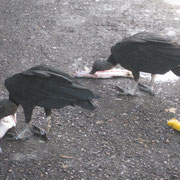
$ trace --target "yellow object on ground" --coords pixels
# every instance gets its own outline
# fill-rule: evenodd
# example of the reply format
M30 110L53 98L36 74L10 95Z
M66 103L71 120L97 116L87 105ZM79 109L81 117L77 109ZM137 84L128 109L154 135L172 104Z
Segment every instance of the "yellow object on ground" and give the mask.
M169 125L169 126L178 131L180 131L180 121L176 120L176 118L174 118L170 120L166 123Z

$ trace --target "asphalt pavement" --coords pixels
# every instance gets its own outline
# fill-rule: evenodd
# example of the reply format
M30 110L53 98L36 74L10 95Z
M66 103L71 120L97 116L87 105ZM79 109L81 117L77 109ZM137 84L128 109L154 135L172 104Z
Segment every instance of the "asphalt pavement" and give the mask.
M125 78L103 79L76 79L82 84L103 97L97 101L97 110L89 112L77 107L66 107L62 109L53 111L52 126L48 142L34 136L24 141L16 141L5 138L1 139L0 144L2 151L0 155L0 179L5 180L58 180L143 180L180 180L180 133L167 126L167 121L173 118L180 120L180 83L179 78L168 78L169 74L163 81L157 80L154 89L156 94L154 97L142 92L136 97L118 97L115 85L124 87L133 81ZM106 59L110 53L110 47L125 37L141 31L147 31L169 36L175 41L180 43L180 5L177 1L157 0L78 0L74 1L66 0L0 0L0 99L7 98L8 93L3 84L4 80L8 77L36 65L45 64L58 68L72 75L76 71L82 70L86 67L90 68L96 59ZM43 128L44 114L42 108L35 108L32 122ZM17 130L19 131L25 124L22 108L19 107L17 115ZM141 82L149 84L149 77L142 75Z

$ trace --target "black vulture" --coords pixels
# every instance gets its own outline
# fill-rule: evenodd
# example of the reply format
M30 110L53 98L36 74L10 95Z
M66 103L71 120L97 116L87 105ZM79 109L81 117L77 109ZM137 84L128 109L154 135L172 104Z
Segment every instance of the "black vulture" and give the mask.
M91 74L93 74L97 71L107 70L110 69L116 65L119 64L126 69L131 70L136 82L134 87L129 91L125 92L122 88L117 88L121 91L120 95L134 95L138 84L139 84L140 89L149 92L153 95L153 85L155 74L163 74L171 70L175 74L180 77L180 45L167 38L162 37L162 36L151 33L145 32L141 32L136 34L129 37L125 38L120 42L115 45L111 47L111 53L109 57L106 61L95 61L91 70ZM140 76L140 72L144 72L151 73L151 84L150 88L138 82Z
M46 115L47 125L46 132L49 133L50 124L51 120L51 109L58 109L70 105L74 106L75 105L91 110L95 110L95 106L93 103L92 99L100 97L94 94L94 93L77 82L70 76L67 74L48 66L44 65L39 65L28 70L14 75L12 77L5 79L5 86L9 92L9 99L6 103L2 104L0 112L6 109L6 112L4 112L4 116L15 112L16 110L14 106L15 103L17 108L20 104L23 108L26 122L26 127L18 135L15 139L22 139L25 133L29 128L32 114L34 107L37 106L43 107Z

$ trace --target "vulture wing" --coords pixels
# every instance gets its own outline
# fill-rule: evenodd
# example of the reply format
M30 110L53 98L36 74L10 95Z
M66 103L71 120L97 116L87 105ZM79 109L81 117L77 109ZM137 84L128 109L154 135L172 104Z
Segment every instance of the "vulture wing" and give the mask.
M124 39L124 40L112 47L111 51L115 60L121 64L124 68L131 70L141 71L156 74L162 74L180 65L180 45L174 43L170 40L150 33L139 33L132 36Z
M49 108L61 108L67 105L73 105L77 104L78 105L83 106L83 102L89 103L92 98L98 97L89 90L73 80L74 79L67 74L62 72L46 66L37 66L26 71L15 75L5 80L5 85L14 101L22 105L28 105L39 106Z

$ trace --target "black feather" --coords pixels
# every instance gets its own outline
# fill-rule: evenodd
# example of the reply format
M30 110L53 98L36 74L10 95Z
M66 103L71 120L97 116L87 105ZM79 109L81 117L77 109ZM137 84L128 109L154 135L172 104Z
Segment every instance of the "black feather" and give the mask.
M35 106L38 106L46 108L53 108L57 109L69 105L76 105L91 110L96 107L92 104L92 99L99 97L88 89L84 87L73 79L72 77L67 74L48 66L41 65L32 68L28 70L21 73L16 74L13 76L5 80L5 86L9 92L10 101L11 101L18 105L22 105L25 110L30 109ZM29 116L30 118L32 112L30 110Z
M132 72L135 71L140 72L138 71L146 72L154 74L163 74L169 71L175 69L179 64L180 66L180 46L169 39L150 33L142 32L144 33L139 33L132 36L124 39L111 48L111 53L115 61L125 68L132 71Z

